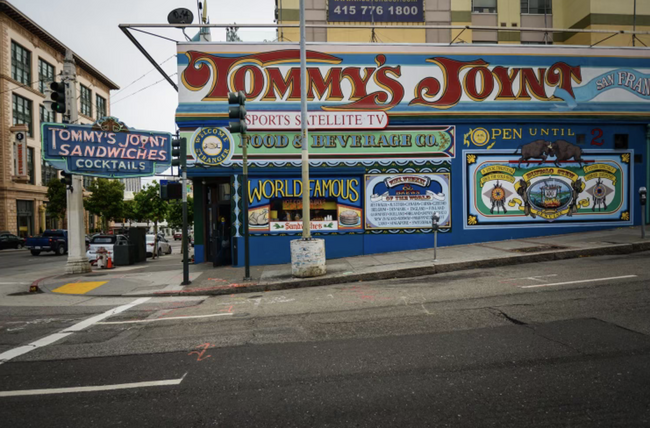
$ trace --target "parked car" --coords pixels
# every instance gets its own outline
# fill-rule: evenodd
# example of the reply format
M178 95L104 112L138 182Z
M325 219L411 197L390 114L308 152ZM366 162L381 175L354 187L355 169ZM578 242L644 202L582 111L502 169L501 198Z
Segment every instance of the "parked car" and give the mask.
M101 253L96 252L101 248L104 248L107 252L110 257L113 258L113 248L116 243L128 242L128 239L123 235L96 235L91 239L88 251L87 250L86 255L90 263L95 264L98 258Z
M0 233L0 249L7 249L11 248L18 249L22 249L25 245L25 239L9 233Z
M175 232L174 231L173 238L175 241L178 240L182 240L182 232Z
M158 242L156 255L160 257L164 254L171 254L172 250L171 246L165 237L161 235L158 235ZM147 257L151 257L153 255L154 245L154 235L149 233L146 237L146 247Z
M32 255L37 256L42 252L54 251L56 255L63 255L67 253L68 249L68 234L67 230L46 230L42 235L34 237L28 237L24 245L30 250Z

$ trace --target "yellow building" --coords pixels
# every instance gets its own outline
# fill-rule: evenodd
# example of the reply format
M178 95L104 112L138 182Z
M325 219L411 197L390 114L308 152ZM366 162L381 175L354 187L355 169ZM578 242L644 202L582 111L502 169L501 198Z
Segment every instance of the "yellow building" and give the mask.
M43 229L63 226L46 217L45 211L47 184L52 178L58 177L58 171L48 166L42 161L40 127L41 122L61 121L61 116L53 113L46 103L46 90L53 79L61 74L64 57L67 47L8 2L0 0L0 42L2 46L0 64L0 100L2 112L0 123L0 231L6 231L23 236L39 233ZM78 55L74 55L76 64L79 124L92 124L98 117L110 115L110 91L119 87ZM16 157L14 140L9 128L17 124L26 124L28 128L27 149L27 173L24 179L16 174ZM86 229L93 229L96 219L86 217Z
M610 38L606 33L573 32L515 31L519 28L538 28L582 30L625 30L650 31L650 1L646 0L398 0L389 1L375 0L305 0L305 17L307 25L323 25L322 28L306 28L307 40L311 42L365 42L400 43L492 43L551 44L633 46L632 34L620 34ZM299 24L299 0L276 0L278 24ZM277 36L279 41L297 42L299 38L299 28L279 27ZM326 28L325 25L341 25L348 26L373 24L377 25L408 26L414 28L376 28ZM504 31L492 30L433 28L423 28L432 26L480 26L509 29ZM650 36L640 35L635 42L636 46L650 45ZM371 15L371 9L380 12Z

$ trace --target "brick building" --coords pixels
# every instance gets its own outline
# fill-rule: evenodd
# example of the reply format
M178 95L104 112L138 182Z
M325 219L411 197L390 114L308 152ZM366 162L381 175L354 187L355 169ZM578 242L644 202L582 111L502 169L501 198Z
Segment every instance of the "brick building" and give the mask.
M54 122L62 120L60 115L52 112L46 102L46 90L52 80L61 74L65 52L68 48L6 0L0 0L0 42L1 46L0 69L0 229L24 236L38 233L43 229L64 226L46 216L47 184L52 178L58 177L58 171L42 162L40 127L41 122ZM118 89L117 85L75 53L74 58L76 63L79 124L91 124L100 117L110 115L110 90ZM9 128L17 124L28 125L27 152L28 180L19 180L16 174L16 157L14 140ZM86 230L93 230L98 221L86 215Z

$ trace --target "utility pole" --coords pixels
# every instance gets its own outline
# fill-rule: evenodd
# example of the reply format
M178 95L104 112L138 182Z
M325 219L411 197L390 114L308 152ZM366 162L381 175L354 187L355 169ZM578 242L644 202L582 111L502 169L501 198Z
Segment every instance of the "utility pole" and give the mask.
M308 112L307 105L306 50L305 10L304 0L300 0L300 74L301 96L301 125L302 143L301 158L302 174L301 178L302 184L302 219L303 225L302 240L311 240L310 227L310 196L309 173L309 156L308 149L309 145L308 134Z
M303 224L302 239L290 241L291 253L292 275L296 277L314 277L326 274L325 239L312 239L310 231L310 192L309 169L309 152L307 94L306 45L305 14L305 0L300 0L300 73L301 95L301 123L302 145L301 155L302 173L301 177L302 189L302 220Z
M78 175L72 175L72 184L67 191L68 248L68 260L65 269L66 274L75 274L91 272L90 264L85 255L85 244L83 194L83 185L82 176ZM68 119L66 122L66 115L63 116L63 123L76 123L78 120L78 112L76 90L76 68L73 56L72 51L66 50L62 77L66 90L66 107Z

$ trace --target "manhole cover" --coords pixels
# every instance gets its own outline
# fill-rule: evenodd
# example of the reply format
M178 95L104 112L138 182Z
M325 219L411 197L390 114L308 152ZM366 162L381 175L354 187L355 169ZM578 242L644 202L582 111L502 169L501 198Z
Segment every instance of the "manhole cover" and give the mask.
M527 253L531 253L547 251L566 249L567 247L552 245L542 245L544 246L539 246L527 247L509 250L513 252Z

